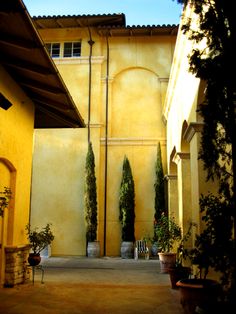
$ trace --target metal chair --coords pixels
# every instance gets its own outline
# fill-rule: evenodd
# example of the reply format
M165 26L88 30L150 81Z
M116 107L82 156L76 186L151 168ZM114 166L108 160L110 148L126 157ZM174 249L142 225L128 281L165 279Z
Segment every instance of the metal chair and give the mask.
M135 260L138 260L140 254L144 255L146 260L150 259L149 258L149 249L147 245L147 242L144 240L137 240L135 243L134 256Z

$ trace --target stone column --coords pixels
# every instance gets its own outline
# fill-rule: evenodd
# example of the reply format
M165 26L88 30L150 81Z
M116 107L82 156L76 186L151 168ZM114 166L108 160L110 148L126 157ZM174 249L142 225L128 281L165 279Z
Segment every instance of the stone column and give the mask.
M21 284L28 280L30 276L30 268L27 267L28 261L27 261L29 253L29 249L30 249L29 245L23 245L21 246L9 246L5 247L6 262L5 271L5 279L4 286L7 287L12 287L18 284Z
M165 178L167 182L168 196L168 210L171 216L177 217L176 218L177 223L179 221L179 217L178 198L178 190L177 179L177 175L173 175L169 174L171 175L166 175Z
M190 153L185 153L179 152L174 156L174 160L177 165L178 185L178 202L179 216L178 214L179 220L179 224L184 234L187 231L189 223L192 219L192 213L191 215L192 210L191 195L191 183L190 160Z
M192 178L191 183L191 188L192 210L192 220L197 223L201 226L200 222L201 222L200 214L199 201L201 194L206 194L210 191L212 192L216 191L213 183L209 184L206 180L206 172L203 167L203 162L198 158L201 144L201 134L203 123L190 123L184 135L185 140L190 143L191 163L190 167L191 169L191 174Z

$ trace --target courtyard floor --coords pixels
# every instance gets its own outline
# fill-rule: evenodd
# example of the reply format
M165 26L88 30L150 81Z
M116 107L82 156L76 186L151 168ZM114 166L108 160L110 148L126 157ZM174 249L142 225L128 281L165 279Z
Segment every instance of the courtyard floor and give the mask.
M0 313L7 314L25 314L32 313L36 314L40 313L45 314L78 314L82 313L95 314L152 314L156 313L161 314L184 314L179 299L179 291L171 289L169 275L160 273L159 259L152 259L148 260L140 259L138 261L130 259L113 258L59 257L44 258L41 263L44 270L43 284L41 283L42 273L39 269L35 270L34 283L32 276L30 281L25 284L10 288L0 288Z

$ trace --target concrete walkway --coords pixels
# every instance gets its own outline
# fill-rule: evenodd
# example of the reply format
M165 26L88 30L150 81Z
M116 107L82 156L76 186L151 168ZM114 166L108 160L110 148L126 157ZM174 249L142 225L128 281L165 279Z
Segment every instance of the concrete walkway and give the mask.
M40 313L45 314L78 314L82 313L95 314L150 314L154 313L163 314L184 314L179 299L179 291L171 289L169 275L160 273L160 269L159 260L155 259L146 260L140 259L137 261L131 259L111 258L94 258L78 257L51 257L51 258L43 259L41 263L44 269L44 283L41 283L42 273L39 269L35 271L34 283L31 281L25 284L12 288L0 288L0 313L5 314L25 314L32 313L36 314Z

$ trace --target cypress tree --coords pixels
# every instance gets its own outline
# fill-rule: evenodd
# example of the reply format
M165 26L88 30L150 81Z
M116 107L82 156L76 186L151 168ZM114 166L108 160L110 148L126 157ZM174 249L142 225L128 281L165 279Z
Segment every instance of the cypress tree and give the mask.
M162 162L162 158L160 142L159 142L157 147L157 151L155 167L155 171L156 177L154 185L155 193L154 206L155 204L154 221L154 232L153 241L156 242L158 241L158 238L156 230L158 224L161 220L161 218L163 215L167 216L166 208L165 203L165 196L164 179L164 175Z
M86 231L86 238L87 242L92 242L96 240L97 238L97 190L96 186L95 165L95 159L92 146L92 145L91 141L88 146L88 150L86 158L85 173L85 194L84 198L85 204L85 209Z
M122 178L120 187L119 202L119 208L120 212L119 219L121 223L122 227L122 241L130 241L134 242L135 240L134 224L135 220L135 195L134 182L130 165L128 158L125 155L123 163Z
M155 211L154 218L157 223L160 219L163 213L166 215L165 196L164 177L163 167L162 162L162 158L160 142L159 142L157 147L156 164L155 166L156 180L154 184L155 192Z

